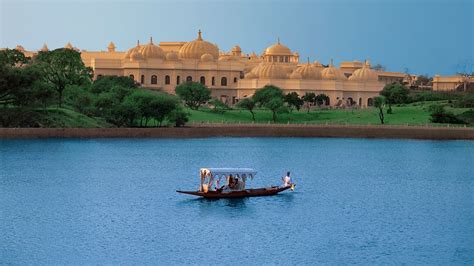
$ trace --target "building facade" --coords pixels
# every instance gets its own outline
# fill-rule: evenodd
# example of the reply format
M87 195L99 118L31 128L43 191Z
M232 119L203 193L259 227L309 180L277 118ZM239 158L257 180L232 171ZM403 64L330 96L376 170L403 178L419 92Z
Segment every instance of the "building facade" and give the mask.
M213 97L219 99L228 104L234 104L240 99L253 95L256 90L266 85L274 85L280 87L286 92L296 92L300 95L310 92L329 95L328 105L335 106L357 106L364 107L372 105L373 97L377 96L386 84L396 81L403 81L405 74L396 72L383 72L372 70L369 62L350 61L341 63L338 68L331 62L326 66L317 61L301 63L298 52L293 52L279 41L268 47L260 56L254 53L244 54L239 46L235 46L228 52L220 51L217 45L203 39L201 31L199 31L196 39L188 42L162 42L155 44L151 38L147 44L139 44L125 51L117 51L114 42L109 44L106 51L81 51L81 56L85 65L94 69L94 79L104 76L129 76L144 87L173 94L176 86L184 82L191 81L199 82L211 89ZM17 45L17 49L22 50L28 56L34 56L35 52L26 51L23 47ZM68 43L65 48L79 50ZM49 47L45 46L39 50L47 51Z

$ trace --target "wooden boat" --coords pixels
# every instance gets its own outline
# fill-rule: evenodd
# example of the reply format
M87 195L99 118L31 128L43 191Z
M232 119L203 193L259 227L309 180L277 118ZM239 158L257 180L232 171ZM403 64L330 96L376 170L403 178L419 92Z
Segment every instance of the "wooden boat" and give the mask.
M246 182L248 178L253 178L256 174L255 170L248 168L202 168L200 171L201 182L199 191L187 191L177 190L176 192L189 195L198 196L210 199L231 198L256 197L259 196L272 196L289 189L294 190L295 186L294 184L283 186L274 186L262 188L250 189L245 189ZM219 187L218 185L222 178L226 178L227 184L219 189L212 190L208 188ZM230 186L232 182L236 182L233 187Z

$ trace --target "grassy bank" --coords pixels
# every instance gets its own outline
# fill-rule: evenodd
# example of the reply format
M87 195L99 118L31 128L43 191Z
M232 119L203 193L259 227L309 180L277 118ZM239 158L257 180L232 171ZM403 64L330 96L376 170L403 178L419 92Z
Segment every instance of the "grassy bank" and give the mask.
M278 114L277 123L314 124L332 124L377 125L381 123L378 117L378 110L374 108L368 108L364 109L341 109L313 110L308 113L306 110L295 111L288 113ZM385 123L395 125L424 125L428 124L433 125L439 125L430 122L430 114L428 110L429 106L435 103L443 104L447 104L446 100L439 102L421 102L400 106L392 106L393 114L385 114ZM203 108L197 111L189 109L191 123L200 123L202 122L219 123L223 122L228 123L252 123L252 117L249 111L236 109L228 110L223 113L216 113L209 109ZM272 120L271 112L267 110L255 110L256 123L267 123ZM447 107L447 110L457 115L465 112L469 110L468 108L457 108Z

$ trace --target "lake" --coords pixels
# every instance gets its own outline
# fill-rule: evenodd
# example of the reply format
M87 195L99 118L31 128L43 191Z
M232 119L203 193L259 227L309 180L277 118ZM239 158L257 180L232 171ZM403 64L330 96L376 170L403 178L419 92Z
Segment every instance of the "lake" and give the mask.
M307 138L211 138L206 139L80 139L0 140L0 264L29 264L190 264L312 264L319 263L342 264L474 264L474 141L437 141ZM197 190L199 167L253 167L259 172L249 186L255 187L279 184L287 170L291 171L297 186L295 192L287 191L277 196L234 200L205 200L175 193L176 189Z

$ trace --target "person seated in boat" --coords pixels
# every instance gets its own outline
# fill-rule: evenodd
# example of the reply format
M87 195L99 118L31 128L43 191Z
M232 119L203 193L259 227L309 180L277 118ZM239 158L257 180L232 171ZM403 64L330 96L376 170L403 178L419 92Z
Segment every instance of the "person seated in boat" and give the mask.
M290 172L288 171L285 177L282 177L282 181L283 181L282 187L292 186L290 185L292 185L292 181L290 176Z
M229 175L228 178L228 184L223 186L219 189L219 191L224 192L229 192L233 190L234 190L234 189L236 185L236 183L234 177L231 175Z

